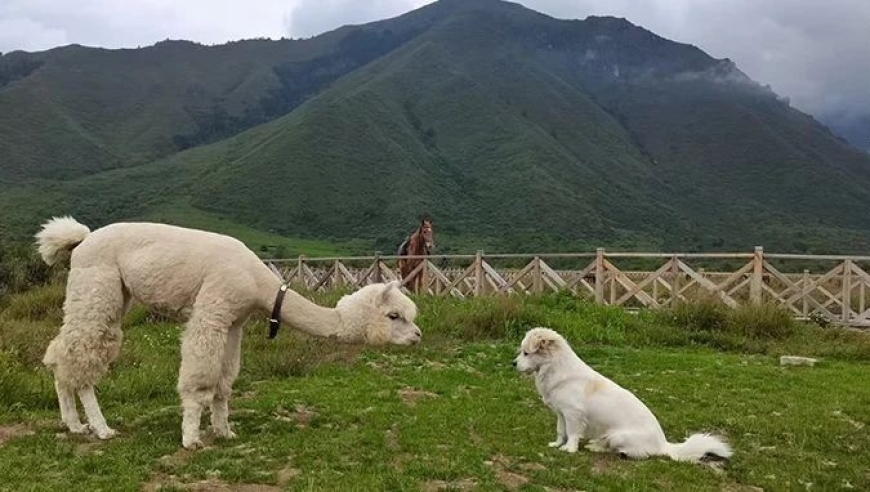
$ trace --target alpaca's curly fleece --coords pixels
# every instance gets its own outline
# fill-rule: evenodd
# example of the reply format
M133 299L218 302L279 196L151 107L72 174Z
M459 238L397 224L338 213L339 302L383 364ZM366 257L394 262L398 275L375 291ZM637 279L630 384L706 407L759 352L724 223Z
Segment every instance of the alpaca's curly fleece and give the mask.
M75 391L82 400L90 427L103 439L116 433L106 425L92 390L120 352L122 340L121 322L131 299L151 307L181 313L188 318L182 340L178 389L184 410L182 429L184 447L198 446L201 412L211 405L212 423L217 436L233 437L227 418L227 405L233 382L238 374L242 327L251 313L270 309L281 281L244 243L225 235L156 223L115 223L92 232L69 216L49 220L36 236L40 254L49 265L71 253L62 329L46 350L43 362L53 370L63 420L72 432L84 431L75 408ZM417 307L397 287L397 283L369 285L340 301L334 310L318 306L288 289L281 312L282 320L303 331L348 342L409 344L419 342L420 332L414 323Z

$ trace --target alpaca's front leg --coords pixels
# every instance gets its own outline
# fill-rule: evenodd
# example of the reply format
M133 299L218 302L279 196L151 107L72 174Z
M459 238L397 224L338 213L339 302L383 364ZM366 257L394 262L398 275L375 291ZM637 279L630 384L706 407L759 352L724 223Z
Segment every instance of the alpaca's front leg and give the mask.
M232 391L232 386L239 372L243 320L238 322L228 331L225 357L223 362L221 378L217 386L214 399L211 406L211 417L212 429L215 436L230 439L235 438L236 434L232 430L228 420L228 401Z
M74 391L62 385L55 379L55 387L58 398L61 415L61 419L72 434L83 434L88 432L88 426L82 424L76 407L75 395Z
M89 425L99 439L108 439L118 435L116 431L108 426L102 413L95 395L93 386L86 386L78 390L78 394L81 401L88 420Z
M201 447L200 430L201 417L203 410L212 404L220 377L227 343L227 328L224 321L228 316L224 313L215 312L212 308L207 318L203 315L203 311L195 308L183 336L181 351L181 364L178 383L178 391L182 401L183 416L182 423L182 443L185 448L192 449Z

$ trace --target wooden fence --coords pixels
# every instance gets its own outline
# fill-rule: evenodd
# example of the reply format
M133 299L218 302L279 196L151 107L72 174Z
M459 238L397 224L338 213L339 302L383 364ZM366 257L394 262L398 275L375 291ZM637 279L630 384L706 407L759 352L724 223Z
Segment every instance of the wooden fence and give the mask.
M598 303L636 308L660 308L678 301L711 296L732 307L745 303L776 302L800 318L821 317L833 322L854 326L870 326L870 312L867 295L870 284L870 256L767 254L759 247L750 253L660 253L610 252L600 249L593 253L523 255L519 254L486 254L407 257L424 259L413 273L422 276L422 294L462 297L496 295L536 294L563 291L586 297ZM294 286L316 291L357 288L372 283L393 280L403 280L403 289L408 279L401 279L396 264L397 256L373 256L266 260L276 273Z

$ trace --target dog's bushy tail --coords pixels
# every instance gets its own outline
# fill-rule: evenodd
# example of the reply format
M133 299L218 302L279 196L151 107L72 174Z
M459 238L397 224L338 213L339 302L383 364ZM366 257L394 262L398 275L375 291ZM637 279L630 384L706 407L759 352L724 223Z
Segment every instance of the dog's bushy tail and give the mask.
M672 459L678 461L699 462L709 458L717 458L722 460L730 458L733 452L729 444L721 438L717 436L705 433L692 434L684 443L667 443L665 453Z
M66 217L55 217L43 224L42 229L35 235L39 252L44 261L50 265L67 258L73 249L90 234L90 229L67 215Z

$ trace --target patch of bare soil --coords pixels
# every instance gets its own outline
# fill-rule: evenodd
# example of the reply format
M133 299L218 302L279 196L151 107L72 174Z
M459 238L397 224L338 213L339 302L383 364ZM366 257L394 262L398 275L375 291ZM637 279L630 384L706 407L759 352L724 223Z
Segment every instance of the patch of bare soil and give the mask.
M34 434L34 432L31 428L24 424L19 423L10 425L0 426L0 446L13 439Z
M278 486L262 484L228 483L214 479L204 480L192 483L181 483L175 476L160 475L153 478L143 485L142 492L157 492L165 488L178 489L194 492L278 492L283 489Z
M437 480L432 480L425 482L421 485L421 490L424 492L436 492L446 490L456 490L463 491L472 490L477 487L477 482L473 479L468 478L464 479L451 481Z
M295 422L297 428L303 428L307 427L312 418L317 415L316 411L312 408L301 404L296 404L292 412L280 407L274 411L274 415L277 420L288 422Z
M418 390L411 388L404 388L397 391L400 397L405 404L412 407L415 406L418 401L425 398L436 398L440 395L434 393L422 390Z
M529 483L530 479L523 475L513 472L508 469L512 461L506 456L500 454L493 457L488 461L484 463L492 467L498 482L506 488L510 490L516 490Z

